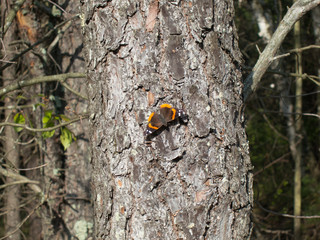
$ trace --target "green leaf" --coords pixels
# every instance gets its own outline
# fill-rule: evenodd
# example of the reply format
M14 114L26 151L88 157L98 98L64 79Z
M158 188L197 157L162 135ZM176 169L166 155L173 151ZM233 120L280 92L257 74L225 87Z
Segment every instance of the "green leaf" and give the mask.
M14 122L20 124L25 124L25 118L21 113L17 113L14 117ZM15 131L18 132L22 131L24 129L21 127L14 127Z
M62 114L60 115L59 115L61 119L67 122L70 121L70 120L71 119L66 116Z
M277 194L280 195L283 193L283 189L279 188L278 190L277 188Z
M72 135L71 131L67 128L66 127L62 127L61 130L60 140L63 146L64 146L64 150L65 150L69 147L72 142Z
M51 110L49 110L44 112L44 116L42 120L42 121L44 125L42 126L45 128L49 128L54 126L54 120L52 116L52 112L54 111ZM51 130L53 131L47 131L42 133L42 136L44 139L49 138L53 136L55 132L55 130Z
M52 116L52 110L49 110L44 112L44 117L42 118L42 122L45 124L49 122L51 120Z
M53 136L55 132L55 130L51 130L53 131L47 131L42 133L42 136L44 139L49 138ZM53 127L54 125L54 124L53 120L48 121L47 123L45 123L43 127L46 128Z
M37 103L33 105L33 110L35 111L36 110L38 106L40 106L44 108L45 108L45 104L41 103Z
M24 116L20 113L17 113L14 117L14 122L20 124L25 124L25 120Z
M42 132L42 136L44 139L49 138L53 136L55 132L55 130L50 131Z
M27 98L25 96L21 95L20 95L15 98L20 99L27 100Z

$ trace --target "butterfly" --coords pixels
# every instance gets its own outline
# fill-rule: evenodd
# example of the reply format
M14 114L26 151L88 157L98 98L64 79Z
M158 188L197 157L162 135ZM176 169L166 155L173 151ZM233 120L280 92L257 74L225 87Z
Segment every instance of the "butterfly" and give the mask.
M181 109L176 109L171 106L172 105L166 104L162 104L160 107L160 113L154 113L156 112L151 113L148 119L148 122L147 127L145 131L145 136L147 136L153 133L159 129L163 126L167 127L168 123L178 118L180 118L184 121L187 117L186 113Z

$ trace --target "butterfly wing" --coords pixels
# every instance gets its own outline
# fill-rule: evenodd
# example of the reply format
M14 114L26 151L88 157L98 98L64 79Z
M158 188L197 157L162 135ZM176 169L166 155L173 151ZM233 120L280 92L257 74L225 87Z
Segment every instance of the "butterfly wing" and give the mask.
M162 104L160 107L160 114L163 118L163 121L164 119L165 123L167 123L174 120L176 116L176 111L171 105L167 104Z
M145 132L145 135L147 135L151 134L157 130L162 126L163 126L162 117L158 114L153 112L149 117L148 122L147 128Z

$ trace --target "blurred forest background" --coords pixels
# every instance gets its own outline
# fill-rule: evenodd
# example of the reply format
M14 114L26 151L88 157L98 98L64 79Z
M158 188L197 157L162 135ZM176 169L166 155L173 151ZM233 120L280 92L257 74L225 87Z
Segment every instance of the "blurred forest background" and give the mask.
M23 0L11 1L1 0L1 56L0 105L1 114L0 131L1 149L0 184L0 239L50 239L90 239L93 235L93 215L90 192L90 161L88 143L87 109L83 45L81 34L81 26L80 1ZM258 89L247 101L245 107L247 122L246 129L250 142L251 159L254 166L254 188L255 204L252 218L254 225L252 239L294 239L320 239L320 124L320 6L306 14L285 39L273 63L263 78ZM243 55L243 67L244 77L248 76L260 55L293 1L253 1L235 1L236 13L235 21L238 29L239 45ZM302 215L302 218L295 218L294 215Z
M305 15L284 40L277 55L279 56L268 69L257 90L246 102L245 110L247 122L246 129L249 139L251 160L254 167L254 196L255 204L253 214L254 230L252 238L257 239L292 239L295 234L295 239L320 239L320 116L320 6ZM267 43L293 1L264 1L254 0L252 1L239 1L236 6L236 21L239 37L239 44L244 60L244 78L249 74ZM293 215L311 216L300 219L293 218ZM301 183L301 190L297 189Z

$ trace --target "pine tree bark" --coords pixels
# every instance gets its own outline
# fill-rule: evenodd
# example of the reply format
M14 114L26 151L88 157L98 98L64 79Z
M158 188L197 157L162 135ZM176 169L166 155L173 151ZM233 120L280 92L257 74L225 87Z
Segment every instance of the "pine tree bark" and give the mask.
M249 239L252 227L250 217L252 206L252 177L247 138L245 134L242 108L241 55L238 47L236 30L233 22L234 10L233 1L154 1L83 1L83 19L88 77L88 89L90 105L91 123L90 136L92 151L93 179L95 222L95 235L98 239ZM160 130L151 138L152 144L146 143L143 135L148 115L163 103L168 103L178 108L183 108L188 115L189 120L186 124L176 121L165 129Z

